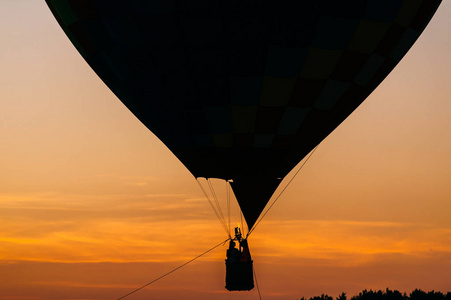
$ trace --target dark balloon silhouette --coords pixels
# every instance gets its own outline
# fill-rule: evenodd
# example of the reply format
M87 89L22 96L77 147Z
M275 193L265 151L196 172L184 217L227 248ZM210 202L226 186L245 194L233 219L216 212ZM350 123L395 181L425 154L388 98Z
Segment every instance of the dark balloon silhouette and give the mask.
M85 60L105 83L136 116L146 126L173 152L195 177L216 178L233 181L231 185L249 228L251 229L280 182L302 159L356 109L393 69L415 42L439 6L441 0L285 0L279 1L255 0L45 0L66 34Z

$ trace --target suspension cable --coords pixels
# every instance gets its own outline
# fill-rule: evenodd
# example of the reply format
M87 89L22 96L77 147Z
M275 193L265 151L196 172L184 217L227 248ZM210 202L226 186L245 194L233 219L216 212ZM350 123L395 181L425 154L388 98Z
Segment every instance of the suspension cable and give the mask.
M242 234L244 235L244 229L243 216L241 208L239 208L240 216L240 226L243 230Z
M179 266L165 274L142 286L127 294L117 299L118 300L120 300L144 288L161 279L172 273L181 268L184 266L185 266L197 259L213 250L218 247L225 244L230 239L226 239L226 240L222 242L208 250L197 256L185 263Z
M255 224L249 231L247 235L247 237L252 233L259 224L269 211L274 205L283 193L294 179L298 174L314 153L318 147L319 145L312 150L307 158L292 177L290 180L279 194L275 199L271 205L269 207L263 214Z
M226 179L226 190L227 204L228 222L228 230L230 234L231 217L230 212L230 185L228 181Z
M203 192L211 207L215 214L222 226L226 233L229 238L231 237L230 232L227 228L227 227L225 223L221 218L219 214L215 208L210 198L201 184L197 178L195 179Z
M218 197L217 197L211 182L207 177L207 182L209 186L209 187L217 208L217 210L224 224L226 224L226 221L220 205L219 202Z

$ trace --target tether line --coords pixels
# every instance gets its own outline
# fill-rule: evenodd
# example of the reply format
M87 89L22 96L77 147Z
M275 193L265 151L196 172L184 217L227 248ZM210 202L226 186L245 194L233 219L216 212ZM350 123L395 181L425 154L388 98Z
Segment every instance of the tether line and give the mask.
M260 300L262 300L261 294L259 288L258 282L256 274L255 268L254 266L253 271L255 280L258 293L259 297Z
M226 240L222 242L208 250L192 259L176 268L165 274L142 286L127 294L117 299L118 300L120 300L131 295L132 294L144 288L161 279L174 272L179 269L183 267L211 251L220 246L225 244L229 239L226 239Z
M274 205L280 197L297 175L304 166L308 161L311 157L318 147L319 145L312 150L307 158L302 165L301 165L293 176L284 188L275 199L273 202L265 212L259 219L248 233L247 236L249 236L254 230L266 215L269 211Z

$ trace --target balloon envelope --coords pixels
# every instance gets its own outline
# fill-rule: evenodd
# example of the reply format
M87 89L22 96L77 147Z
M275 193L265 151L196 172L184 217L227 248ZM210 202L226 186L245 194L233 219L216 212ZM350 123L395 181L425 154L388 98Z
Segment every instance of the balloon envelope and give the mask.
M64 31L86 61L123 103L173 152L195 177L218 178L233 181L232 186L249 228L253 226L280 182L294 166L341 123L387 76L415 42L440 4L440 0L286 0L279 1L255 0L45 0Z

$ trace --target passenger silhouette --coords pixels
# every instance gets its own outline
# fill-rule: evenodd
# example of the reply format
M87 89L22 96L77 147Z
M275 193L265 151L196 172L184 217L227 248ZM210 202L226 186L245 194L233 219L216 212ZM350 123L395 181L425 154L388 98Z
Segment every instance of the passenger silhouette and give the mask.
M227 251L227 261L231 263L236 263L240 261L241 253L237 248L235 248L236 243L232 240L231 240L229 244L229 248Z
M240 241L241 254L240 258L240 262L249 262L251 259L250 253L247 241L248 240L244 239Z

